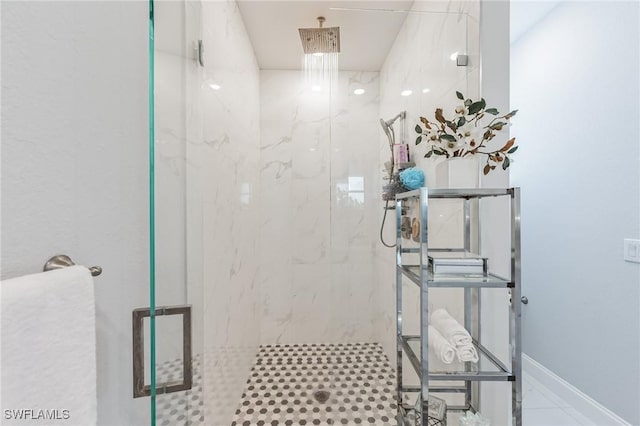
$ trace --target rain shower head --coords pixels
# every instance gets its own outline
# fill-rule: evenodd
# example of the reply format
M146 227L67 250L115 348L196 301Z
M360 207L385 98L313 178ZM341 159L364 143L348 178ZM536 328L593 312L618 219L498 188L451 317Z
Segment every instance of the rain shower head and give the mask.
M299 28L299 32L303 48L305 54L313 54L336 53L340 53L340 27L335 27L323 28L323 25L325 18L321 16L317 18L319 24L319 28Z

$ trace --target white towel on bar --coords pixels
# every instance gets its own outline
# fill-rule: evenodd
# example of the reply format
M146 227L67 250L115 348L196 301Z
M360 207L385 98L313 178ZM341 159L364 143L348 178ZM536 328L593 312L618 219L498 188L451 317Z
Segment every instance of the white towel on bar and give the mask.
M431 325L435 327L454 347L472 345L472 338L466 329L460 324L444 309L436 309L431 316Z
M437 329L432 326L428 326L428 333L429 347L432 348L437 357L445 364L451 364L455 358L456 354L456 350L441 334Z
M97 421L95 307L93 281L87 267L74 266L56 270L2 281L0 285L2 340L1 376L2 384L2 413L3 425L95 425Z
M471 362L476 363L480 360L476 349L472 344L461 346L456 347L456 351L457 357L459 362Z

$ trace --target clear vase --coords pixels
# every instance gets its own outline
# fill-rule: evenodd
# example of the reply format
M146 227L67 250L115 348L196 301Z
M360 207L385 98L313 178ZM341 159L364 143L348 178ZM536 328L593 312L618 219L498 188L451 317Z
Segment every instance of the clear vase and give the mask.
M457 189L462 188L479 188L479 167L478 158L474 156L468 157L455 157L447 159L438 163L435 168L435 188Z

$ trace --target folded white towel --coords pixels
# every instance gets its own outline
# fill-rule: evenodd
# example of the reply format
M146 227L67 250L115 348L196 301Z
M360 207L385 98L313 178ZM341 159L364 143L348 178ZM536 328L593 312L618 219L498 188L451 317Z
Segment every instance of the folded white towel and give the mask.
M446 339L455 347L472 345L472 338L466 329L460 324L444 309L436 309L431 316L431 325L437 329L442 335Z
M428 334L429 346L442 362L446 364L451 364L454 359L456 354L456 350L441 334L437 329L432 326L428 326Z
M96 339L94 287L91 275L86 267L73 266L65 268L2 281L0 285L0 296L2 331L2 414L6 425L97 425L96 370ZM32 414L15 414L13 410L17 412L26 412L33 410ZM29 416L18 420L19 415Z
M471 362L476 363L479 361L479 357L477 351L471 343L470 345L460 346L456 347L456 351L457 357L459 362Z

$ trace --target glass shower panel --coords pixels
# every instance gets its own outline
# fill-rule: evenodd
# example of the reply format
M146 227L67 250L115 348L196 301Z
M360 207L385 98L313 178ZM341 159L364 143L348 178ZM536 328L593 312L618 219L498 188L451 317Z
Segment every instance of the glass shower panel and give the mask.
M205 424L203 407L202 328L203 305L202 294L202 238L199 202L199 173L190 142L200 135L201 122L199 113L201 68L198 46L201 39L201 7L199 2L171 1L153 1L155 37L154 62L155 84L155 113L154 164L155 202L153 206L155 218L155 278L150 305L155 307L155 328L151 330L150 357L154 372L151 376L152 388L155 382L156 396L152 395L152 425Z
M332 87L306 87L300 70L260 70L237 2L156 2L156 139L156 261L155 306L191 305L193 387L189 390L157 395L154 407L158 424L229 424L245 416L239 424L274 404L279 413L293 408L296 421L311 418L321 410L324 421L336 423L351 419L392 423L394 412L395 303L392 284L394 275L393 250L381 248L378 239L382 203L380 197L384 164L390 151L379 126L379 117L387 119L406 109L408 121L396 123L397 139L410 144L418 166L430 173L433 164L424 160L411 139L412 124L420 115L429 114L457 88L474 91L468 79L471 70L456 67L448 50L469 51L467 18L458 14L388 13L389 19L401 19L401 32L380 71L358 70L341 71ZM155 351L157 383L181 379L183 328L179 318L157 316Z

